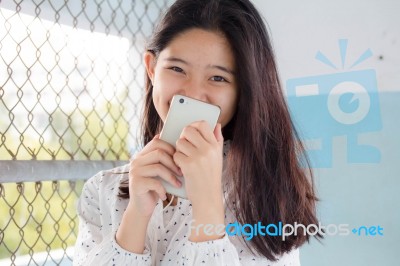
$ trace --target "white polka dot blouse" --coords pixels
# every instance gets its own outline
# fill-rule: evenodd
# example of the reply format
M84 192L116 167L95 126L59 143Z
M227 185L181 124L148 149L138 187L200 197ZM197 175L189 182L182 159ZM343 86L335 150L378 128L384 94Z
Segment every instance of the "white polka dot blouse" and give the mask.
M129 170L129 164L115 169L100 172L88 180L85 184L77 206L79 221L79 234L75 245L74 260L73 265L77 266L100 265L207 265L223 266L244 265L296 266L300 265L299 250L295 249L281 256L278 261L273 262L263 257L254 255L247 247L244 239L240 236L229 236L225 234L223 238L211 241L201 242L192 242L188 239L190 232L190 226L192 219L192 206L189 200L179 198L175 206L170 205L163 208L163 202L159 199L148 225L144 254L135 254L121 248L114 239L129 200L118 198L120 182L128 178L128 174L119 174ZM225 211L225 223L235 223L236 219L224 199ZM227 194L227 179L223 176L224 194ZM225 143L224 150L224 156L227 151L229 143Z

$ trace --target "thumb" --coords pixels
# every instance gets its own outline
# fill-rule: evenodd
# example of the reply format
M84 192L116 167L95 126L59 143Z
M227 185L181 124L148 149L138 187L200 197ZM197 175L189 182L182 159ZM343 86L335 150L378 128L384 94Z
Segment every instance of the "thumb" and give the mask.
M215 128L213 134L214 132L214 136L215 136L217 141L219 142L223 142L224 140L222 133L222 130L220 122L219 124L218 122Z

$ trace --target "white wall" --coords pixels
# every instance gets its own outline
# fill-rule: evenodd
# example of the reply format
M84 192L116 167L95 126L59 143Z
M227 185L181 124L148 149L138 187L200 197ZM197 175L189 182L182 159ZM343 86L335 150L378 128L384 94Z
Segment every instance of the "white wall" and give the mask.
M347 62L352 62L368 48L372 49L373 57L358 66L357 69L372 68L376 69L379 90L400 90L400 0L343 0L329 1L313 0L293 1L254 0L255 5L260 9L270 28L281 74L282 80L295 77L316 74L331 73L332 69L313 59L318 50L324 53L334 62L341 66L338 44L337 39L348 39ZM382 56L382 61L378 58Z

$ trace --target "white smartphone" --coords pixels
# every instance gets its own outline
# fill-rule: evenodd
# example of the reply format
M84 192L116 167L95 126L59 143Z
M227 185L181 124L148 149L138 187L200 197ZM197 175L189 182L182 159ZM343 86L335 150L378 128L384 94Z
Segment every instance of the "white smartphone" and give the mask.
M194 122L203 120L207 122L213 130L214 129L218 120L221 111L219 106L214 105L181 95L175 95L172 100L163 128L160 135L160 139L164 140L175 147L181 133L184 128ZM158 177L161 181L167 192L176 196L186 199L185 181L184 177L176 177L182 182L182 186L179 189L163 179Z

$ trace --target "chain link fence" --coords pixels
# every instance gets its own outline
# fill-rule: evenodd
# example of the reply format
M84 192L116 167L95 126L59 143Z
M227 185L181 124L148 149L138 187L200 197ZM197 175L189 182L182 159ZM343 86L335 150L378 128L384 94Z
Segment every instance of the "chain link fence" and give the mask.
M0 265L58 265L63 263L67 265L71 264L73 253L73 246L76 240L78 224L79 222L76 213L75 204L84 182L85 181L55 181L12 183L0 184L0 205L2 206L0 213L2 220L0 223L1 227L1 239L0 254L8 259L0 260ZM23 254L27 254L27 256L20 256Z
M0 265L70 265L73 256L71 248L76 238L78 221L75 212L76 202L84 181L99 170L109 168L126 162L138 146L137 136L143 95L144 71L142 57L145 41L161 13L173 0L94 0L90 1L52 0L35 1L37 0L13 1L0 1L0 227Z

